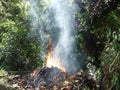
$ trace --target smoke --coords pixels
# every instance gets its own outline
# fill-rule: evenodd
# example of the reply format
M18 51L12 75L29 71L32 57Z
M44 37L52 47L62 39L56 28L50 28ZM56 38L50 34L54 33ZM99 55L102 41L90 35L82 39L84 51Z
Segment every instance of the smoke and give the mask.
M46 13L48 17L46 18L50 19L49 17L49 13L51 16L51 12L53 16L51 24L52 22L54 25L54 26L50 24L49 26L58 27L54 29L54 28L48 30L53 31L54 31L54 33L52 33L53 37L52 38L52 39L55 44L56 42L55 47L52 54L51 61L54 64L54 62L58 62L56 63L55 63L57 66L57 63L61 62L64 68L65 66L66 70L70 73L73 73L80 69L80 66L76 59L74 52L75 48L75 41L74 36L75 38L75 33L74 22L75 24L74 17L76 10L77 12L76 8L76 4L71 0L51 0L51 3L49 7L49 11ZM55 31L56 32L58 33L55 37L54 35L56 34ZM57 38L57 42L56 40L55 38Z
M76 72L79 67L80 69L80 65L77 62L74 55L73 51L75 47L75 41L74 37L75 33L74 22L74 17L73 17L75 13L73 12L75 12L73 8L75 8L71 6L71 4L70 0L52 0L52 2L50 6L50 7L54 13L54 14L53 18L54 16L56 26L60 29L59 35L58 42L53 52L53 54L52 60L60 60L57 62L62 62L64 67L65 67L67 71L71 73ZM53 58L57 58L56 57L60 59L53 59Z
M55 62L62 63L63 65L69 73L73 73L80 69L80 65L78 63L74 54L75 46L75 40L74 38L75 34L74 21L74 17L76 10L75 11L76 4L71 0L51 0L49 5L47 9L44 14L41 14L41 20L38 22L40 15L39 17L37 10L36 12L37 6L35 2L36 1L30 0L31 5L32 7L29 12L30 14L33 18L33 23L35 24L33 29L39 29L39 33L41 38L45 45L49 37L50 38L51 38L54 44L54 49L52 53L51 60L51 62ZM39 28L37 27L38 25L39 27ZM52 61L55 60L57 61ZM43 1L44 3L44 0Z

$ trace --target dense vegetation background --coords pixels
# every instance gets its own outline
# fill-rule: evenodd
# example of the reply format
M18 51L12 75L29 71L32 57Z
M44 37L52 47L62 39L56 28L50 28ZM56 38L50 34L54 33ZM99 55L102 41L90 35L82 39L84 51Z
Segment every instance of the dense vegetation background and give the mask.
M85 66L84 64L83 70L87 70L88 72L92 72L97 78L100 83L101 87L100 85L101 90L108 90L106 89L119 90L120 88L120 35L120 1L118 0L84 0L86 1L75 0L74 2L78 3L79 9L77 13L76 11L75 19L76 33L75 37L76 41L76 56L79 57L84 54L86 58L85 59ZM0 0L0 65L1 69L7 70L8 71L10 70L15 71L28 70L32 70L37 67L42 67L43 63L43 57L42 59L43 52L46 47L42 45L42 41L40 37L39 36L38 29L33 27L33 25L40 26L40 25L41 24L36 25L36 23L32 22L32 20L33 16L29 15L28 11L30 7L29 0L25 3L21 0ZM38 7L42 7L41 8L37 8L39 22L42 22L41 17L41 16L47 9L47 7L49 0L35 0L35 2L37 2ZM45 26L46 22L43 22L44 26ZM38 28L41 29L40 27Z

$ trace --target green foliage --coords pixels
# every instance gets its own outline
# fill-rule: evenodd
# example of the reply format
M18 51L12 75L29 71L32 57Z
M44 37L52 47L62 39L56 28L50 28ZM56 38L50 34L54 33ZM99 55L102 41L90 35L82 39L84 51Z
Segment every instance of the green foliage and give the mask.
M15 1L17 0L10 1L6 1L2 0L1 2L0 0L0 7L2 7L0 11L1 16L0 17L1 21L0 22L0 63L1 67L5 69L6 70L30 70L35 68L40 65L41 67L42 65L42 61L40 59L42 58L38 58L38 53L39 51L43 52L42 51L40 44L41 43L37 36L28 36L31 31L30 30L30 24L27 12L27 7L25 7L25 6L21 0Z
M120 3L115 4L114 2L117 2L114 0L112 0L104 3L104 0L99 2L100 1L96 2L93 1L89 2L88 0L85 2L79 3L79 5L81 8L77 14L76 15L76 22L77 34L76 38L78 42L77 43L77 49L78 51L82 50L79 48L82 47L83 48L85 53L87 53L87 65L91 65L92 66L87 68L90 70L92 70L96 69L96 71L92 73L97 74L95 73L99 72L99 74L95 76L97 76L99 80L101 79L101 82L105 82L103 83L107 86L101 85L105 88L102 90L105 90L109 88L113 88L111 89L116 90L120 89L119 85L120 79L118 75L119 75L120 67L119 69L120 57L120 17ZM108 5L109 3L109 7L105 7ZM96 66L96 68L92 68L95 66ZM103 81L101 78L105 79ZM96 4L93 3L97 3L97 7ZM108 74L109 72L110 76ZM110 68L110 72L109 70ZM102 3L104 4L101 4ZM106 77L108 78L105 78Z

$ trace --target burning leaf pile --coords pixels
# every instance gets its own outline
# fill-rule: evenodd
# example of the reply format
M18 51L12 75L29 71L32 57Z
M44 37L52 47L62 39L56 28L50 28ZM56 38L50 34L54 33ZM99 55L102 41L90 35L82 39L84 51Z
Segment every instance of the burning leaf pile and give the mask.
M99 85L96 80L94 80L92 76L89 74L85 72L77 73L73 74L75 75L68 76L66 72L64 72L56 67L50 67L52 68L45 67L43 68L38 72L37 71L35 75L34 73L34 77L33 74L29 74L21 77L22 76L17 76L10 80L8 80L9 85L13 86L15 89L20 90L84 90L82 89L86 87L89 88L89 90L97 90L99 87Z
M52 68L45 67L39 71L30 81L27 86L27 88L43 88L43 87L49 90L50 88L50 90L53 89L54 86L59 86L60 83L64 81L66 77L66 73L56 67L50 67Z

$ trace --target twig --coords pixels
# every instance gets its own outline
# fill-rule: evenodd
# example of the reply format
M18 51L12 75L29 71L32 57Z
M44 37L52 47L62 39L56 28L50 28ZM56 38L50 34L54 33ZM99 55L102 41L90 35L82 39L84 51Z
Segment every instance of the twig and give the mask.
M119 51L116 56L115 57L115 58L111 64L110 64L109 68L109 72L111 72L115 69L112 69L112 67L116 61L119 55Z

